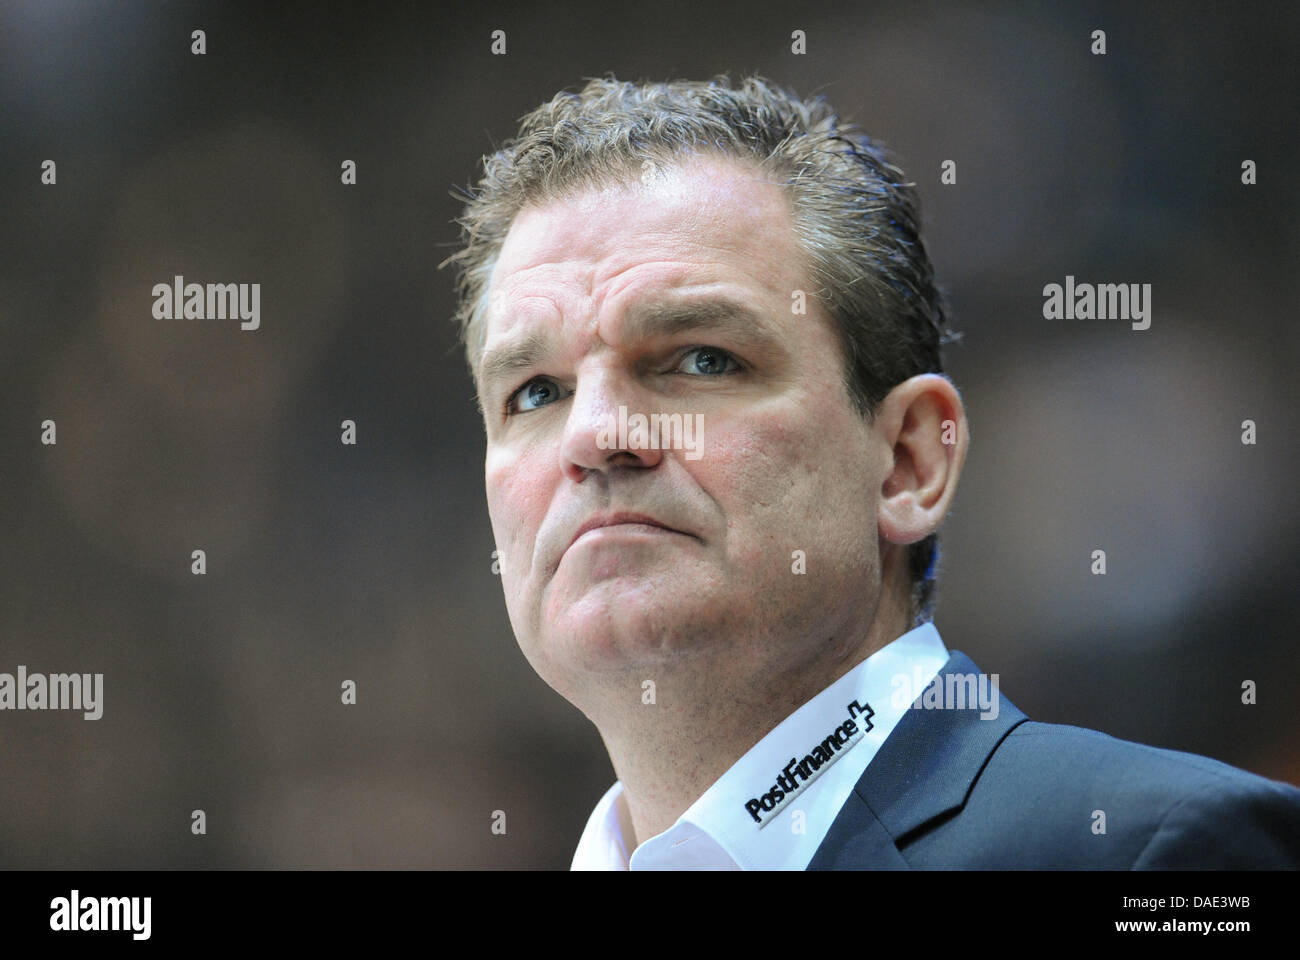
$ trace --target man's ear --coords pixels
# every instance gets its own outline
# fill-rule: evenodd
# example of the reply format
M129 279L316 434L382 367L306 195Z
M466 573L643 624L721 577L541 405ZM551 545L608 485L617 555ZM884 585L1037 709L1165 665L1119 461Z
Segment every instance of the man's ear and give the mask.
M938 529L951 505L970 441L964 407L956 389L945 375L922 373L899 384L880 402L873 430L893 454L892 467L887 467L878 506L878 527L881 538L899 545L913 544Z

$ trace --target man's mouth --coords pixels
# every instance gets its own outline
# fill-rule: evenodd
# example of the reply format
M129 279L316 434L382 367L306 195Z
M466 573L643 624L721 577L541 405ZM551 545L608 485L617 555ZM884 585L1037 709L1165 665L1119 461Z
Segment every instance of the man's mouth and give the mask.
M613 527L625 526L645 532L662 531L690 536L647 515L634 513L613 513L592 517L579 527L566 550L585 535L593 531Z

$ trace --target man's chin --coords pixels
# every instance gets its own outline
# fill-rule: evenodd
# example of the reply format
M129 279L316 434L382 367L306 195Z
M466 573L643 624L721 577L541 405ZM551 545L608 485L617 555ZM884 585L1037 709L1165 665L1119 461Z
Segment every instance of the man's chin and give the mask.
M602 581L576 597L552 596L541 620L547 625L540 642L550 659L559 661L569 670L593 672L615 672L639 665L649 665L698 654L703 646L723 640L723 625L709 616L722 608L696 593L683 596L665 596L661 585L642 578L621 577Z

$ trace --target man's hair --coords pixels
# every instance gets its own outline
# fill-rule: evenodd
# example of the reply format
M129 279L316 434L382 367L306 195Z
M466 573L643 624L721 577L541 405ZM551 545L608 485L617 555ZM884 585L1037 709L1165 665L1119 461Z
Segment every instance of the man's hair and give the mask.
M522 118L519 134L483 160L484 174L473 191L462 191L461 250L439 265L456 264L459 271L457 319L475 384L484 344L489 281L511 223L521 209L641 177L642 172L704 155L751 162L762 175L785 186L791 198L797 246L804 252L809 285L836 324L845 359L844 383L858 412L870 422L891 388L916 374L943 372L939 347L960 337L947 328L947 310L920 235L919 196L884 147L838 117L820 96L806 101L758 76L746 77L735 89L725 74L706 82L622 83L612 77L590 80L578 94L563 91ZM912 614L916 624L932 618L939 557L937 532L908 547Z

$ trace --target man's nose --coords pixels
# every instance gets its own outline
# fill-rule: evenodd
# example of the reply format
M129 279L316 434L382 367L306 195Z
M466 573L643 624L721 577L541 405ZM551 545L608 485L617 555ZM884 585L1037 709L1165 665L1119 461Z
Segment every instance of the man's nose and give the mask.
M656 466L663 458L660 449L644 449L645 434L639 437L628 425L629 418L638 413L647 417L653 412L645 404L645 399L632 378L621 372L607 369L584 371L580 377L571 401L560 450L563 471L571 479L579 483L592 471L607 473L621 467L648 468Z

